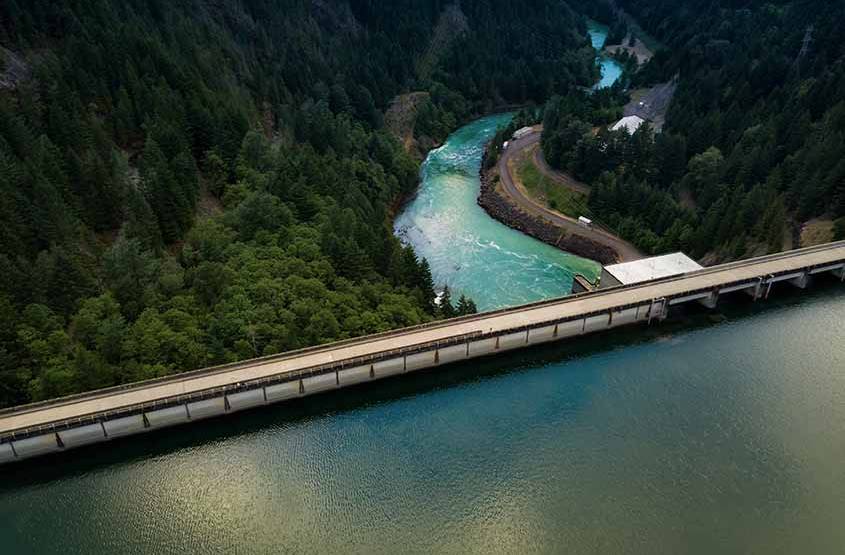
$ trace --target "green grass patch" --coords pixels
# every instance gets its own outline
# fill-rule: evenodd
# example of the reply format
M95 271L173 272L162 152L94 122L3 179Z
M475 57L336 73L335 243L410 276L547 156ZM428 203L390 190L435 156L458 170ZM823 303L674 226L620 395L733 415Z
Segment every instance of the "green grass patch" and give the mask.
M517 170L519 178L529 194L535 199L551 209L573 218L581 216L591 217L592 215L587 205L587 195L574 191L554 181L543 175L530 158L520 161Z

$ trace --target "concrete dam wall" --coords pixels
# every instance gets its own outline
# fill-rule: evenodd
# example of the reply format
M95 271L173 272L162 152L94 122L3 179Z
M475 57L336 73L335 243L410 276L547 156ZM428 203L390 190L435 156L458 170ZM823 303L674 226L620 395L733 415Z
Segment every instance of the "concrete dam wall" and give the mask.
M0 411L0 463L6 463L143 433L430 368L624 326L663 321L672 306L694 301L713 308L723 294L744 291L755 300L767 298L774 284L785 281L799 288L807 287L815 274L830 273L845 281L845 243L834 244L719 266L649 283L614 288L370 336L253 361L192 372L181 375Z
M306 396L398 375L432 368L470 359L541 344L647 320L655 314L662 315L667 305L661 303L636 306L623 310L507 333L463 339L452 345L434 346L430 349L351 367L340 365L335 369L305 377L281 377L278 383L189 402L175 401L174 405L151 410L141 410L136 414L103 419L98 422L13 440L0 444L0 462L7 462L70 449L125 436L142 433Z

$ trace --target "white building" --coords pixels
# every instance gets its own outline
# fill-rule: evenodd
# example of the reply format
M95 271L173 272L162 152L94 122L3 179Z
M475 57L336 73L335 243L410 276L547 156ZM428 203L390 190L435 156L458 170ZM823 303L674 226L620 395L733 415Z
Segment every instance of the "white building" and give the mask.
M607 266L603 268L600 283L600 288L634 284L662 278L671 277L702 269L703 267L682 252L675 253Z
M616 131L622 129L627 129L628 133L632 134L646 121L637 115L630 116L624 117L612 126L611 130Z

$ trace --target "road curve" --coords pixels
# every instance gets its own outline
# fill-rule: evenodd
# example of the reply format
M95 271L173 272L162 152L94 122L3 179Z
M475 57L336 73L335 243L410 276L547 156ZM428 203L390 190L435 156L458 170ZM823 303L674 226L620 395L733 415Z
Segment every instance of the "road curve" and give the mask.
M545 176L555 182L571 190L585 195L589 195L591 190L590 186L573 178L572 176L554 169L549 166L544 156L541 148L536 148L532 159L540 172ZM535 139L532 143L527 145L526 149L535 143L539 143L542 126L540 126L540 131L533 133L529 136Z
M501 155L498 164L498 168L504 191L514 204L527 213L543 218L566 232L583 236L612 249L617 253L620 262L624 262L644 258L643 254L630 243L617 236L597 228L585 228L576 220L544 206L526 194L516 184L508 163L528 148L540 142L542 126L537 126L532 133L509 143L508 147ZM589 194L589 187L549 167L542 156L535 155L539 170L550 179L583 194Z

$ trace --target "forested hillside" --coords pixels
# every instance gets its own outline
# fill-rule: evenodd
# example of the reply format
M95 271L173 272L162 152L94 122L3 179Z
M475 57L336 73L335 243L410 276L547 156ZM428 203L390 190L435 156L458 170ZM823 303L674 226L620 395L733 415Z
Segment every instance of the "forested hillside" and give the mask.
M596 185L590 203L600 215L648 252L680 248L710 260L736 258L787 247L804 222L812 219L835 220L838 237L845 236L845 64L845 30L841 24L845 13L845 3L833 0L787 0L771 2L714 0L617 0L617 4L633 15L644 29L668 46L632 77L632 88L678 79L678 86L662 135L644 127L631 137L602 130L597 136L587 132L591 126L605 124L590 105L595 99L558 99L547 112L546 152L551 162Z
M506 105L531 103L542 104L552 95L568 91L574 86L590 86L598 77L598 70L594 62L594 52L585 40L586 26L582 17L574 13L564 1L534 0L523 2L478 1L459 1L460 10L468 23L469 31L452 38L448 51L442 51L436 56L439 63L431 71L421 68L423 74L416 76L413 88L430 91L430 99L419 108L415 133L441 141L462 121ZM394 32L395 21L407 18L415 21L420 2L405 0L398 2L371 2L372 10L362 13L361 18L372 18L375 26L385 33ZM404 45L411 50L427 43L424 37L416 37ZM431 23L437 22L433 10ZM439 7L448 2L434 2Z
M583 38L583 21L562 3L550 0L515 3L462 0L467 30L421 72L417 72L446 3L441 1L209 0L5 0L0 9L0 183L0 407L422 322L453 312L436 310L429 267L392 236L388 219L393 205L416 186L418 168L382 125L383 110L396 93L427 90L432 98L424 123L442 137L459 121L497 104L537 101L593 79L592 55Z

